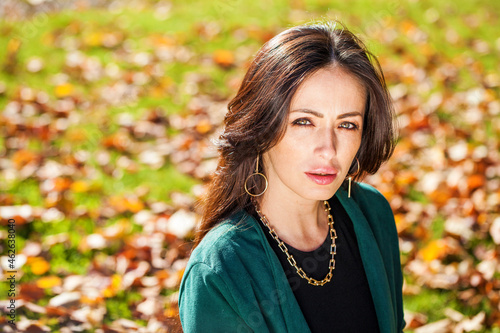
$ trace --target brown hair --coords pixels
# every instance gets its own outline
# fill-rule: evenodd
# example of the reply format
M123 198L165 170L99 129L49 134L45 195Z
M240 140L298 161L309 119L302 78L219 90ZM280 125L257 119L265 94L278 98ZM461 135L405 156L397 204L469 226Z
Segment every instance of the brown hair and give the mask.
M367 99L361 145L356 156L359 160L360 171L354 178L359 179L365 175L375 173L383 162L391 156L394 149L395 141L393 122L394 112L392 103L380 65L377 60L366 48L362 41L338 22L332 22L294 27L282 32L267 42L259 51L250 66L235 97L230 101L224 121L225 128L217 144L220 155L218 165L204 201L204 209L201 223L197 231L195 247L210 230L222 220L239 210L249 207L251 202L250 197L244 190L244 183L247 177L254 172L256 158L279 142L285 133L291 99L302 82L316 71L327 66L338 66L357 78L367 91ZM354 161L349 174L355 173L358 167ZM260 184L249 184L249 187L262 188Z

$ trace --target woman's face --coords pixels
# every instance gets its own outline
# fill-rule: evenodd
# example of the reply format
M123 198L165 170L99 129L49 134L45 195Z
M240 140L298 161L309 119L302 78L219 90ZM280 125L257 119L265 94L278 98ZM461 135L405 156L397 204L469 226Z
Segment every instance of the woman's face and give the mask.
M279 143L264 154L263 158L270 192L277 193L284 198L298 202L302 199L313 200L326 200L333 196L345 179L352 162L360 146L361 140L366 99L365 89L352 75L338 67L328 67L318 71L303 82L293 97L291 103L285 135Z

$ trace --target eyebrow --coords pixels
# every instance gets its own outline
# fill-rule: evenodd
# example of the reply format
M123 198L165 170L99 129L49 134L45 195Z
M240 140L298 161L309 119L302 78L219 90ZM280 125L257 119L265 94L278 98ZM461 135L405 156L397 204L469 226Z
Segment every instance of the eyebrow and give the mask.
M310 114L320 118L323 118L324 116L322 113L308 109L295 109L297 110L292 110L290 113L298 112ZM363 114L362 113L357 111L352 111L354 112L349 112L343 113L338 116L338 119L342 119L350 117L359 116L363 118Z

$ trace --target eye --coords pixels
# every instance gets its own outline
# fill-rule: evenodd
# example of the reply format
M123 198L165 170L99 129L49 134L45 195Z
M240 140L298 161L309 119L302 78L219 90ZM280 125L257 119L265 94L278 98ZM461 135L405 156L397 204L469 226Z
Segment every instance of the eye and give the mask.
M355 124L351 122L344 122L340 124L340 127L348 130L355 130L359 128L358 125Z
M292 122L292 125L307 126L312 124L310 120L306 118L299 118Z

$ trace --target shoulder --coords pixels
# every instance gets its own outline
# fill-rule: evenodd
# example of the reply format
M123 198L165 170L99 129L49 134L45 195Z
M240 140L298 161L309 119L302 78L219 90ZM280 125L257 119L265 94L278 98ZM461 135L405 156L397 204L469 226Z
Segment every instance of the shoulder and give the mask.
M204 267L218 273L226 271L225 267L229 264L236 264L240 261L245 260L249 252L253 252L260 237L258 227L253 218L243 210L234 214L221 222L211 230L207 234L191 254L186 270L186 275L191 268L198 265L198 269Z
M389 203L382 193L380 192L374 187L368 184L359 182L361 183L356 183L356 187L352 195L354 199L363 210L367 210L373 213L389 215L391 217L393 217L392 209Z
M262 275L262 271L271 270L267 259L265 247L262 240L266 239L256 221L247 212L241 211L224 220L211 230L207 234L191 254L183 275L179 292L179 299L197 298L219 293L228 299L240 298L233 295L242 292L241 287L251 285L251 278Z
M351 199L346 199L346 201L353 200L368 222L376 237L384 242L389 240L392 242L397 242L397 230L392 209L387 199L374 187L365 183L356 183L356 184L351 194Z
M357 190L353 191L355 196L356 197L361 200L375 200L378 202L383 202L388 203L387 200L380 191L379 191L374 187L373 186L366 183L358 182L360 183L356 183L356 189Z

